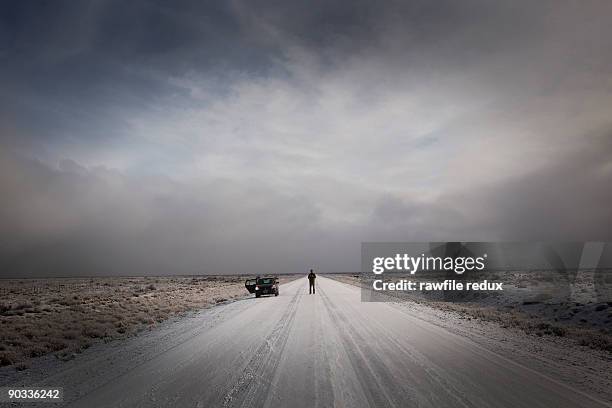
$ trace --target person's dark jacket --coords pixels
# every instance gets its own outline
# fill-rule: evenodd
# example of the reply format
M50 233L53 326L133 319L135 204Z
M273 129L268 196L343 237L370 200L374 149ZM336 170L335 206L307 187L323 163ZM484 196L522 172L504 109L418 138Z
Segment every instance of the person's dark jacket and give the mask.
M314 281L316 278L316 276L314 272L310 272L308 275L308 277L309 281L314 282Z

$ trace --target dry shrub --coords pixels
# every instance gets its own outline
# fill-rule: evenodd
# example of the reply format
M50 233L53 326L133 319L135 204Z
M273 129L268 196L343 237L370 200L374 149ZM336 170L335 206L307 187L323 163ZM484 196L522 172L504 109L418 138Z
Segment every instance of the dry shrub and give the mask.
M102 338L106 335L105 331L98 327L94 326L88 326L83 328L81 332L84 336L92 338Z
M17 359L15 353L8 351L1 351L0 354L0 367L3 366L10 365L17 361Z
M21 371L25 370L25 369L29 368L29 363L25 361L23 361L15 365L16 370Z
M79 335L78 331L74 330L68 330L63 333L63 338L69 340L74 340L78 338L79 336Z
M580 340L579 344L583 346L587 346L594 349L598 349L607 351L612 353L612 341L609 336L606 336L602 334L596 333L585 333Z
M31 285L31 282L22 283L14 282L8 296L0 305L0 315L7 317L0 319L1 336L0 355L0 365L12 365L16 367L30 358L52 353L62 360L70 359L97 340L109 341L154 325L169 317L180 315L185 312L246 294L241 279L176 277L168 278L159 277L154 280L143 278L123 278L84 280L86 286L95 288L90 292L83 292L82 284L69 284L59 290L57 280L40 280L48 288L32 297L22 285Z
M28 309L33 307L33 304L28 302L20 302L12 306L12 309L15 310Z
M2 303L0 303L0 315L5 315L6 313L7 312L11 310L12 306L13 305Z

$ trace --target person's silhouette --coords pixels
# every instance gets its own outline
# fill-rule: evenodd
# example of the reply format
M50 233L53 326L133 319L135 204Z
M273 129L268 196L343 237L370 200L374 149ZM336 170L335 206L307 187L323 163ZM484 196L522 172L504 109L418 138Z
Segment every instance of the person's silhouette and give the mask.
M308 274L309 286L309 294L315 294L315 282L316 276L312 269L310 269L310 273Z

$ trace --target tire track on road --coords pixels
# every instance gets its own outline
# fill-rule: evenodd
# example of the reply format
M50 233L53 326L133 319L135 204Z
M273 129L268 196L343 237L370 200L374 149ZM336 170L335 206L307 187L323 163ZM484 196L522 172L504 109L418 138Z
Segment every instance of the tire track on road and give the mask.
M244 369L242 374L226 394L223 400L223 407L243 407L262 406L266 398L271 385L271 380L278 365L294 321L302 291L298 289L289 303L288 307L270 333L249 360Z
M467 408L474 407L470 400L462 394L458 385L448 377L448 373L444 369L433 362L415 348L408 343L403 343L389 332L388 328L377 319L369 319L363 326L364 334L373 338L378 338L388 345L394 347L396 351L401 352L405 358L401 359L400 363L408 361L415 366L403 368L407 371L413 372L414 379L412 381L416 384L426 381L432 386L438 387L446 393L448 397L453 399L453 406ZM346 307L350 309L354 314L358 315L359 311L352 305L347 303ZM437 401L434 400L430 402L434 407ZM420 401L421 406L426 401ZM420 370L417 374L415 369ZM393 355L397 355L394 351Z
M350 323L350 319L341 312L330 300L324 291L319 286L319 291L322 300L332 320L338 328L342 328L346 331L340 333L339 339L345 349L351 365L357 377L359 383L370 407L398 407L394 400L390 397L387 391L388 386L394 387L395 381L385 367L381 367L377 370L372 366L373 360L367 356L375 356L376 354ZM393 389L394 394L402 391ZM373 388L381 392L372 392Z
M109 376L100 381L94 386L89 388L85 391L73 396L68 394L60 406L72 406L109 384L122 378L127 377L138 368L184 345L200 336L205 332L218 325L218 320L226 320L241 313L241 309L228 310L224 308L213 310L216 306L199 310L195 313L210 312L215 313L211 320L200 326L188 325L184 327L179 326L176 332L165 333L161 339L153 340L147 339L143 341L151 341L142 346L130 344L128 349L120 350L131 354L121 362L128 361L132 364L120 366L107 354L102 354L92 359L75 366L64 369L57 373L36 384L42 386L51 383L57 383L56 378L64 378L74 373L85 370L83 378L91 378L90 371L97 367L98 372L101 366L107 368L109 361L114 370L110 372ZM236 304L249 298L243 297L232 301L228 304ZM144 340L141 338L136 337L129 339L133 342ZM125 346L125 344L116 343L117 347ZM230 317L224 316L227 313Z

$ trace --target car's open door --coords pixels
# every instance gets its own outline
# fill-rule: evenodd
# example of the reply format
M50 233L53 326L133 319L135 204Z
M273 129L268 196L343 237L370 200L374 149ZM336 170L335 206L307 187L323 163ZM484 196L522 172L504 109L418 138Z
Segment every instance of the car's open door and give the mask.
M246 289L250 292L248 293L254 293L255 291L256 283L256 279L248 279L250 280L246 280L245 285Z

